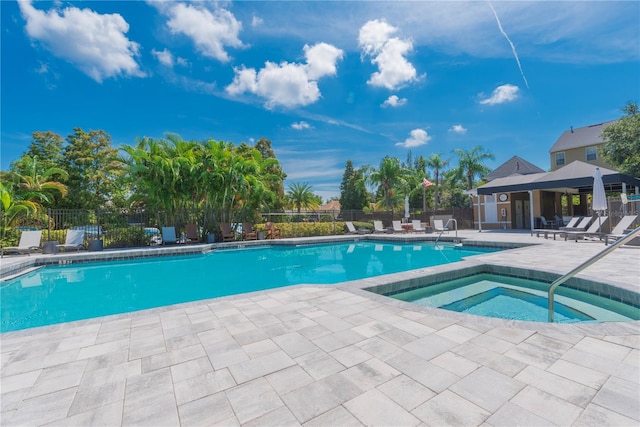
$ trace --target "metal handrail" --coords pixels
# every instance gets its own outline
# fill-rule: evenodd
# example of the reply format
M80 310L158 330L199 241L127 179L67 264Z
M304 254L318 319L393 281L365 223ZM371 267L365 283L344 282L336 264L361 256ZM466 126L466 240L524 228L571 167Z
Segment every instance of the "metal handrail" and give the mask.
M440 233L436 239L434 245L437 245L438 242L440 237L441 237L444 232L444 231L448 231L447 228L447 227L451 221L453 221L455 225L455 233L456 240L458 236L457 231L458 233L457 224L457 220L453 218L449 218L451 219L448 219Z
M554 281L550 286L548 292L548 322L554 322L554 294L556 288L577 274L605 256L620 246L631 240L640 234L640 227L638 227L620 239L605 248L569 272Z

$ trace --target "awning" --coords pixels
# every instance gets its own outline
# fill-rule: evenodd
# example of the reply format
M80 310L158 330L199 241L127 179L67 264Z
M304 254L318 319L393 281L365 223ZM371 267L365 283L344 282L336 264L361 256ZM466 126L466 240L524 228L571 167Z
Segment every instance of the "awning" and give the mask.
M575 161L553 172L524 175L516 175L497 179L477 188L479 194L485 195L503 192L522 192L532 190L553 190L565 192L585 192L590 193L593 185L593 176L597 166L579 161ZM612 170L600 167L604 184L607 191L621 191L623 182L627 185L640 187L640 179L635 178Z

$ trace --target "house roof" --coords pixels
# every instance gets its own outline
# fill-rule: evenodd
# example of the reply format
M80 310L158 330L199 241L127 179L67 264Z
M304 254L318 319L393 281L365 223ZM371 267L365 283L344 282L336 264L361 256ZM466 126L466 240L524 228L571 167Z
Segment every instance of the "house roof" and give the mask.
M340 202L336 200L333 200L317 208L318 211L339 211L341 208Z
M552 172L499 178L477 188L478 194L491 194L501 192L516 192L532 190L554 190L586 192L590 192L593 185L593 176L597 166L579 161L574 161L563 167ZM640 187L640 179L629 176L610 169L600 167L605 187L608 191L621 191L622 183L632 186Z
M495 179L515 175L526 175L545 172L544 170L518 156L514 156L512 157L483 178L487 181L492 181Z
M564 132L552 146L549 151L551 153L575 148L591 146L601 144L605 142L601 137L601 133L605 127L617 121L617 120L610 121L583 127L568 130Z

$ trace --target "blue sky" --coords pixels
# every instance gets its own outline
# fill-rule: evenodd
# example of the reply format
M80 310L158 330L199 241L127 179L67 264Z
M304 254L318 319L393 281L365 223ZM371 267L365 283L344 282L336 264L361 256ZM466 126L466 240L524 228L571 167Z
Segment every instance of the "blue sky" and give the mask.
M516 154L545 169L549 168L548 150L564 130L619 118L621 106L640 97L640 1L568 2L368 2L246 1L240 2L96 1L19 2L0 1L2 26L1 47L1 166L4 170L27 149L34 131L52 130L66 137L76 127L106 130L116 145L134 143L137 136L160 137L171 131L188 140L210 138L238 143L269 138L290 182L310 182L315 192L325 198L338 195L345 162L351 158L356 167L366 164L377 165L385 154L405 159L409 150L416 156L440 153L454 163L453 148L470 149L479 144L496 156L492 169Z

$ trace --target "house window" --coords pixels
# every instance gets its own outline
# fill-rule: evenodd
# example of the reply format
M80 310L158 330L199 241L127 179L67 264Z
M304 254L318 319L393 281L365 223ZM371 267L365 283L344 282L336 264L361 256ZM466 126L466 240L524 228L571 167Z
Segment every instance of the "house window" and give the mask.
M561 166L565 164L565 153L563 152L559 152L555 154L555 165L557 166Z
M591 147L587 147L586 150L586 161L596 161L597 159L597 147L593 146Z

